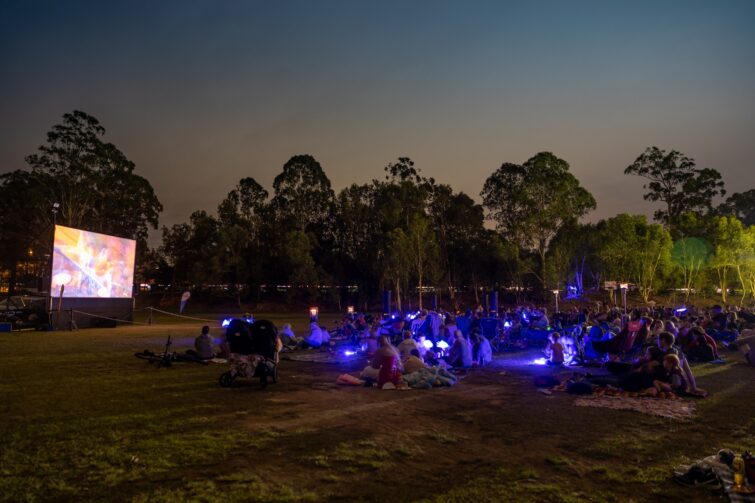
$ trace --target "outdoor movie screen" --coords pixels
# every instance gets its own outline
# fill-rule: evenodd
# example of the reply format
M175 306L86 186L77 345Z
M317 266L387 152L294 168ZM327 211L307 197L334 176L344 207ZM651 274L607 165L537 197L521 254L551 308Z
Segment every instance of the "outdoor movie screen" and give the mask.
M51 295L58 295L61 285L64 285L63 297L80 298L132 298L136 242L132 240L55 225Z

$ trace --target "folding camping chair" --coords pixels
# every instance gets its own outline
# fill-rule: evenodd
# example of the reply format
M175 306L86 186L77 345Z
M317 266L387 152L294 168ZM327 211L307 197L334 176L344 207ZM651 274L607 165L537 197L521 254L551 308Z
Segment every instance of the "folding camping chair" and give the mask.
M480 326L483 336L487 338L495 351L500 352L502 346L506 343L503 331L501 327L501 320L497 318L482 318L480 321Z

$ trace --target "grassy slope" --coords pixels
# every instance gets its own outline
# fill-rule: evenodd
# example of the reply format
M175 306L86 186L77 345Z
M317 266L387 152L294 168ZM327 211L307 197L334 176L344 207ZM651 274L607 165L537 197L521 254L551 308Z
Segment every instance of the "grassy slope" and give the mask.
M253 382L228 390L216 385L223 366L180 365L159 370L131 356L146 347L158 349L168 333L176 337L176 348L189 348L197 325L168 325L161 321L156 326L49 333L0 334L0 500L265 501L318 500L361 501L627 501L716 499L700 490L681 488L668 481L669 468L678 463L707 455L722 447L755 448L755 372L741 364L698 367L701 385L714 393L699 403L695 421L683 423L626 412L572 406L573 398L562 393L547 397L533 391L530 374L549 370L497 362L498 368L476 372L454 389L386 392L361 388L338 388L333 383L339 372L355 370L358 364L340 366L282 362L282 382L263 392ZM303 330L307 319L297 318L294 327Z

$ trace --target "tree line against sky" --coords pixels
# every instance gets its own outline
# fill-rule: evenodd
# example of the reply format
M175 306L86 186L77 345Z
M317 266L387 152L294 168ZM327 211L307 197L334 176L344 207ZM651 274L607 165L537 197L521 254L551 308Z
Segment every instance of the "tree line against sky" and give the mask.
M649 147L623 173L645 178L645 200L659 205L652 223L643 215L621 214L592 224L580 220L597 206L593 197L570 171L568 163L551 152L539 152L522 164L504 163L484 181L480 204L467 195L422 174L409 157L400 157L386 166L379 180L347 186L336 194L322 166L310 155L294 155L283 167L270 192L251 177L242 178L219 203L216 212L194 211L186 222L162 228L162 245L150 248L146 242L150 229L157 229L162 206L148 180L134 173L135 165L115 146L102 140L106 130L90 115L75 110L53 127L38 152L25 158L30 168L0 175L0 268L12 294L23 275L31 269L38 285L44 284L54 223L138 240L137 280L170 285L177 290L227 284L237 300L260 297L264 285L287 285L288 300L338 300L350 286L349 300L365 305L377 301L383 289L392 289L397 306L423 305L423 292L437 291L446 304L453 305L462 291L479 300L480 290L506 290L519 300L523 295L543 297L549 289L567 289L579 295L609 280L632 283L646 301L663 289L714 293L719 290L724 303L733 288L740 303L755 297L755 190L737 193L714 205L725 193L722 177L714 168L699 168L683 153Z

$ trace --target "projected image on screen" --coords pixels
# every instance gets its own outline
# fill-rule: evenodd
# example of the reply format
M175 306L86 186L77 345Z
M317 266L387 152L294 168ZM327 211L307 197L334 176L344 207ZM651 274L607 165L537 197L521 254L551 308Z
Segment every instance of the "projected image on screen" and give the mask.
M52 294L57 295L62 284L64 288L63 297L130 298L132 291L136 242L131 240L56 225L55 230L52 275Z

